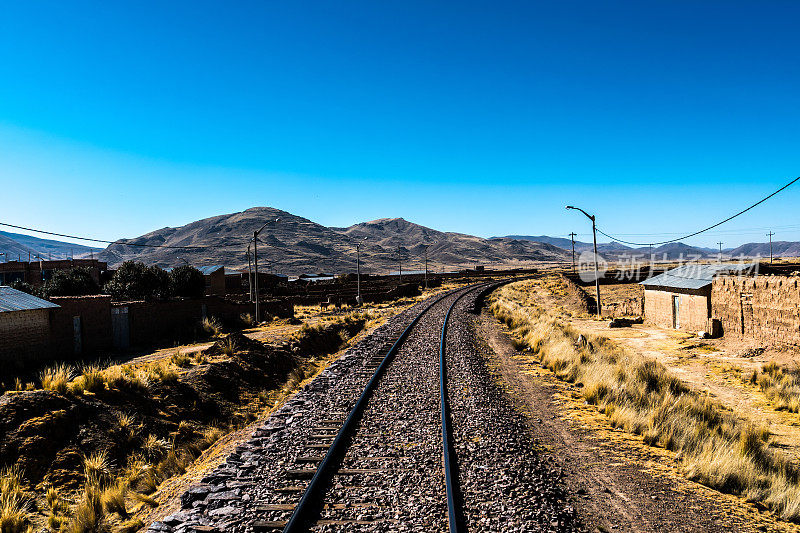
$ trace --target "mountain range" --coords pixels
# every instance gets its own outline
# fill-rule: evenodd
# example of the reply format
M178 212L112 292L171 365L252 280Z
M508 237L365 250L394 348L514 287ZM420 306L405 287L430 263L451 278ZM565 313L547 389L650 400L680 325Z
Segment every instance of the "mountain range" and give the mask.
M679 242L656 246L651 249L649 246L639 247L631 247L620 243L613 242L609 243L597 243L598 253L609 260L623 260L632 256L649 257L652 252L658 260L670 260L689 259L695 257L702 258L717 257L719 251L711 248L689 246ZM509 238L549 244L571 251L572 241L567 238L544 236L511 235L501 238L506 239ZM593 243L587 242L575 241L575 252L579 253L593 250ZM723 249L723 253L727 256L737 256L733 252L738 249ZM800 255L800 243L798 243L798 255ZM755 242L753 246L759 246ZM738 248L743 248L747 245Z
M479 265L494 267L530 266L544 262L566 262L571 260L571 240L563 237L512 235L487 239L455 232L443 232L413 223L401 218L383 218L346 227L328 227L272 207L255 207L241 212L210 217L178 227L163 228L132 239L122 239L103 250L59 241L0 231L0 260L27 259L28 255L57 258L94 256L114 267L129 259L166 267L190 264L198 266L220 264L232 269L246 268L248 264L247 250L253 231L268 221L272 221L259 236L258 257L261 270L295 275L305 273L332 272L352 272L356 270L356 244L360 243L362 272L376 272L422 270L425 264L426 248L429 270L436 271L469 268ZM673 243L652 249L658 259L673 260L692 257L715 258L719 250ZM598 244L598 252L609 261L629 260L632 256L649 257L650 247L632 247L613 242ZM769 243L749 243L735 248L722 250L726 256L769 257ZM775 241L772 252L778 257L800 256L800 242ZM592 242L575 241L576 254L592 250Z
M487 239L458 233L442 232L409 222L401 218L384 218L343 228L326 227L304 218L270 207L255 207L241 212L211 217L174 228L163 228L124 242L138 246L114 243L99 255L112 266L127 260L136 260L167 267L186 263L198 265L222 264L230 268L246 268L248 264L246 251L253 232L267 221L280 220L267 226L260 235L258 246L260 269L289 274L328 272L339 273L356 271L356 244L360 243L362 271L367 272L386 272L392 270L422 270L427 246L428 268L433 271L458 269L476 266L526 266L545 261L566 261L567 255L563 249L544 243L512 239ZM192 250L165 247L198 247Z

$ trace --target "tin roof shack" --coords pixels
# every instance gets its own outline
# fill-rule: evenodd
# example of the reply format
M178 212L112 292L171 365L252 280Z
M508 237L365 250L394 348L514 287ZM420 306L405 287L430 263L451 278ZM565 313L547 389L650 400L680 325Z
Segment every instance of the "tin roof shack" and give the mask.
M207 296L216 295L226 295L226 286L225 267L221 265L213 265L211 266L206 266L198 267L198 270L204 275L206 287L205 293Z
M58 308L58 305L6 286L0 286L0 364L11 364L19 369L32 360L45 360L50 358L49 350L51 311Z
M711 290L714 277L721 274L731 274L746 275L756 270L756 265L752 263L742 264L703 264L694 263L681 266L640 282L644 287L644 314L647 322L658 326L692 332L705 331L715 334L715 329L710 321L712 314Z

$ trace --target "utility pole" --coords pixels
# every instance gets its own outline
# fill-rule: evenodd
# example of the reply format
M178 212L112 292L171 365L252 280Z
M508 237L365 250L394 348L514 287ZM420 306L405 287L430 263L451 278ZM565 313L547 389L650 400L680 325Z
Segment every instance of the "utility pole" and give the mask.
M572 232L568 235L570 235L572 243L572 271L574 276L576 274L575 255L575 241L574 237L576 236L576 233Z
M722 263L722 248L723 242L719 242L717 243L719 246L719 251L718 262Z
M771 230L767 235L769 238L770 258L770 264L774 263L773 262L773 258L772 241L772 237L774 234Z
M399 272L399 283L402 284L402 261L401 248L399 245L397 250L398 254Z
M592 221L593 236L594 258L595 283L596 289L596 298L597 314L598 318L602 317L602 313L599 283L598 262L598 258L596 236L596 220L594 215L590 215L582 209L572 206L566 206L566 209L579 210Z
M253 233L254 266L254 270L255 278L254 282L255 298L255 319L256 323L260 323L259 304L258 269L257 242L258 236L265 228L269 223L276 223L281 219L276 219L273 221L268 221L264 223L261 228Z
M248 262L248 282L249 290L250 302L253 302L253 281L251 260L251 256L250 247L251 243L248 243L248 248L246 253Z
M367 238L368 237L364 237L361 242L356 242L357 256L357 292L356 301L359 306L363 304L363 300L361 294L361 282L360 278L361 274L360 269L360 247Z

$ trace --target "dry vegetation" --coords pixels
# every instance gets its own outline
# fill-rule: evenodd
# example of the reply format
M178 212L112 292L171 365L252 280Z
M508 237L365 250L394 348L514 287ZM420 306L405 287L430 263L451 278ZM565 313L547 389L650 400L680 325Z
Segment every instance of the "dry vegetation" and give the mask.
M743 372L740 368L727 367L728 371L738 372L742 380L759 388L763 393L770 404L778 411L788 411L794 413L800 412L800 371L783 367L774 362L763 364L760 370L757 369L749 372Z
M755 422L741 419L720 403L687 386L656 361L621 349L604 337L595 336L587 338L571 327L564 324L534 301L531 290L536 281L511 284L496 292L491 299L491 311L512 330L517 348L528 350L560 379L582 386L582 396L608 417L614 426L641 436L648 445L657 445L674 451L682 462L689 478L719 490L740 495L751 501L769 506L784 519L796 521L800 518L800 490L798 470L769 447L769 431ZM796 397L795 381L771 366L754 379L765 384L767 390L776 389L776 397Z
M84 399L95 407L101 401L112 419L105 431L115 450L100 448L87 451L80 468L70 479L75 480L59 486L48 481L31 488L32 479L15 465L0 471L0 533L24 532L45 526L51 530L72 533L104 531L135 531L143 525L135 515L145 507L158 505L152 496L165 479L180 474L225 432L236 429L256 418L258 413L270 408L278 397L284 397L327 364L326 356L337 351L366 327L376 325L383 317L375 312L352 312L300 327L283 350L288 365L274 385L259 389L254 383L231 398L241 412L232 423L223 425L214 420L203 421L194 416L182 421L180 413L191 406L174 405L161 405L158 409L169 411L174 421L154 420L123 409L119 402L132 406L146 403L152 396L168 398L179 379L184 389L203 377L188 378L209 369L215 377L214 365L240 359L249 364L262 345L239 334L224 335L216 322L207 320L206 327L218 339L211 348L189 355L177 350L160 360L118 365L89 364L74 366L59 364L40 371L38 383L16 383L16 390L50 391L79 404ZM67 415L62 412L49 415L55 420ZM232 391L227 389L218 393L231 396Z

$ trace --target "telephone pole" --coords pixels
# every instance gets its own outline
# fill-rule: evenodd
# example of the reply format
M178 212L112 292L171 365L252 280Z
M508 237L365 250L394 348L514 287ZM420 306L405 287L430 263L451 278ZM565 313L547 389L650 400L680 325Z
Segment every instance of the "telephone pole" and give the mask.
M772 241L772 237L774 234L774 232L770 231L767 235L769 238L770 258L770 264L774 263L773 262L773 258Z
M269 223L277 223L281 219L274 219L264 223L261 228L253 233L253 253L254 259L253 263L255 279L254 280L255 304L255 319L256 323L260 323L259 304L258 265L257 244L258 236L266 227Z
M572 271L574 276L576 274L575 257L575 241L574 237L576 236L576 233L572 232L568 235L570 235L572 243Z
M721 264L722 258L722 248L723 242L719 242L717 243L719 246L719 251L718 262L720 262Z

